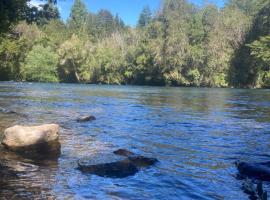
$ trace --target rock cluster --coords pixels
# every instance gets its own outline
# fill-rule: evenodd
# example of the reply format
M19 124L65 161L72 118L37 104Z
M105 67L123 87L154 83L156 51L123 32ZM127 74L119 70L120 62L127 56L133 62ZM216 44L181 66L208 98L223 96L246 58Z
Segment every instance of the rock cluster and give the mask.
M32 159L53 158L59 158L61 151L61 146L59 140L59 125L55 124L46 124L39 126L14 126L5 130L1 137L0 141L3 147L8 150ZM158 162L156 158L151 158L139 155L124 149L118 149L112 153L91 155L91 157L82 159L78 161L78 169L83 172L97 175L103 177L122 178L134 175L142 168L148 167ZM97 119L93 116L85 116L77 119L77 122L88 122ZM7 171L4 166L0 166L0 172Z

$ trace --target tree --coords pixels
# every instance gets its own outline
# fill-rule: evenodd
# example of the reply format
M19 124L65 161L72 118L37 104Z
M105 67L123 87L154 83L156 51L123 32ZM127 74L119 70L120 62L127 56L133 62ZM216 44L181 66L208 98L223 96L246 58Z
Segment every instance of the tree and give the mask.
M0 80L4 81L9 80L16 80L19 76L20 72L20 68L19 64L21 53L22 47L20 43L16 40L14 40L11 36L7 35L4 36L6 37L1 37L0 40L0 61L1 59L0 66Z
M238 9L245 13L247 15L255 15L258 10L259 10L260 4L263 0L230 0L227 2L227 6L231 9Z
M7 31L9 27L13 22L17 22L21 19L23 19L25 13L27 8L27 2L30 0L1 0L0 3L0 33L3 32Z
M51 20L45 25L41 28L46 37L52 47L57 48L65 41L70 37L67 26L61 21L57 19L55 20Z
M37 24L43 25L49 23L51 20L60 19L60 14L57 7L53 4L51 3L46 3L48 4L41 5L41 10L39 10L37 16L38 16L37 19Z
M89 52L91 47L91 43L88 41L81 40L77 35L73 34L71 38L67 40L62 44L61 44L59 48L58 53L60 57L59 69L60 79L65 82L75 82L80 83L78 82L88 81L90 78L90 70L87 61L92 58L90 54L89 56Z
M251 55L252 51L249 45L253 43L257 40L260 40L260 38L265 36L270 35L270 2L267 0L262 2L260 6L262 8L256 15L254 19L251 27L247 33L244 40L243 44L235 51L234 56L231 62L230 81L231 85L238 87L260 87L261 84L259 82L262 66L261 67L262 62L258 63L256 57Z
M20 20L34 19L36 14L39 10L37 8L33 8L33 9L28 6L28 2L30 2L30 0L1 0L0 3L0 33L5 32L9 29L11 24L18 22ZM48 6L56 3L58 2L55 0L43 0L48 2Z
M68 22L69 26L70 29L77 33L81 32L83 28L85 25L88 13L87 9L85 5L82 1L83 0L75 0L75 1L71 9L71 12L70 17Z
M23 73L25 78L25 80L29 81L44 82L58 82L57 71L58 57L56 53L52 51L53 50L49 47L44 47L40 45L35 45L31 51L28 54L25 61L25 65L23 69Z
M252 43L248 45L247 46L251 48L251 55L253 56L261 62L266 66L265 68L266 70L270 70L270 35L269 35L262 37L258 40L257 40Z
M145 27L151 22L152 18L152 14L150 9L149 6L145 6L142 11L139 17L138 25L137 26L141 28Z
M36 23L39 25L44 25L48 23L49 23L50 20L59 19L60 19L60 15L57 7L52 3L45 3L47 4L43 4L39 5L39 7L34 6L30 6L27 10L26 15L26 21L29 23Z
M102 38L103 37L109 36L116 30L114 18L110 11L102 9L102 10L99 11L97 15L97 19L96 23L98 32Z
M252 43L247 45L251 50L251 56L254 57L255 61L256 61L259 73L258 74L258 78L257 82L258 86L263 87L270 87L270 35L268 35L263 37L262 37L258 40L257 40Z

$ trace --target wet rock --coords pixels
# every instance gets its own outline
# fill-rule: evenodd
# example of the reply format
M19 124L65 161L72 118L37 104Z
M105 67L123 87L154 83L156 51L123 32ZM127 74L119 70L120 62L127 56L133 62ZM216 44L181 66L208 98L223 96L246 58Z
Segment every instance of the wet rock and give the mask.
M245 181L242 185L242 188L241 188L244 192L245 193L249 195L249 199L260 200L267 200L267 193L263 188L263 183L260 181L259 183L252 181L254 180L245 179Z
M154 158L150 158L142 156L130 156L132 157L128 157L128 158L133 164L139 168L152 166L153 165L157 163L158 161L158 160Z
M254 163L254 164L243 162L238 162L240 163L236 163L236 165L238 169L240 174L247 177L253 178L264 181L270 181L270 168L267 164L269 163Z
M18 115L16 116L27 118L28 116L24 114L16 112L16 111L11 110L1 107L0 108L0 112L5 113L3 114L7 114Z
M126 157L137 167L139 168L152 166L158 162L158 160L154 158L144 157L146 156L137 155L134 153L124 149L120 149L113 152L114 154Z
M61 146L58 140L59 138L59 125L55 124L46 124L48 125L34 126L32 127L16 126L6 129L3 135L1 143L6 148L13 151L27 155L33 156L37 154L37 155L52 156L59 156L61 150Z
M77 120L77 122L90 122L96 120L96 117L92 116L86 116L82 117L79 117Z
M134 153L124 149L119 149L113 152L115 155L126 156L126 157L130 156L134 156L135 154Z
M92 157L83 159L78 161L78 169L84 172L104 177L117 178L122 178L134 175L142 168L151 166L155 164L158 160L154 158L150 158L138 155L134 153L124 149L120 149L113 152L113 154L97 154Z
M97 155L93 157L84 159L78 161L78 168L80 171L89 173L97 175L102 177L119 178L124 178L130 176L135 175L138 171L137 167L128 159L116 155L110 154L103 154L101 155Z
M3 108L4 107L0 107L0 112L2 112L6 114L17 114L17 112Z

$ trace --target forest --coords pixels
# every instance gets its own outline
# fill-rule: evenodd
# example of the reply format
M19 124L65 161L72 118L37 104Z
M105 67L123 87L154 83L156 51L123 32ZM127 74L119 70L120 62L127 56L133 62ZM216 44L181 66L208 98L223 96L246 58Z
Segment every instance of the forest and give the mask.
M55 1L51 0L46 1L38 7L33 6L26 0L1 0L0 5L0 81L54 82L69 83L120 84L201 87L270 88L270 0L228 0L222 9L211 3L200 6L193 4L186 0L164 0L157 11L153 11L146 5L141 13L136 27L131 27L125 24L121 18L107 10L101 10L97 13L93 13L88 10L83 0L75 0L69 18L66 22L61 19Z

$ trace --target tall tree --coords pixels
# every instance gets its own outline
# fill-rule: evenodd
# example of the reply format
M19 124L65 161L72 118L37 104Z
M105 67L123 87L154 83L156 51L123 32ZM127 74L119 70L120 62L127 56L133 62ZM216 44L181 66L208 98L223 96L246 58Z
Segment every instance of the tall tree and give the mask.
M81 32L80 31L85 25L88 13L86 6L83 2L82 0L75 0L75 1L71 9L71 12L70 17L68 22L70 29L71 29L77 32Z
M19 20L24 18L27 8L27 2L30 0L1 0L0 3L0 33L8 30L9 27L11 23L16 22Z
M142 11L139 17L138 25L137 26L141 28L144 27L145 27L151 22L152 18L152 14L150 9L149 6L145 6Z
M258 12L248 33L243 44L236 50L234 57L231 64L231 84L240 87L260 87L260 83L258 83L259 78L262 67L252 55L252 50L249 45L264 36L270 35L270 1L266 0L261 3L263 8Z
M99 11L97 15L97 26L99 33L102 37L109 36L110 36L115 29L114 18L110 11L103 9Z

